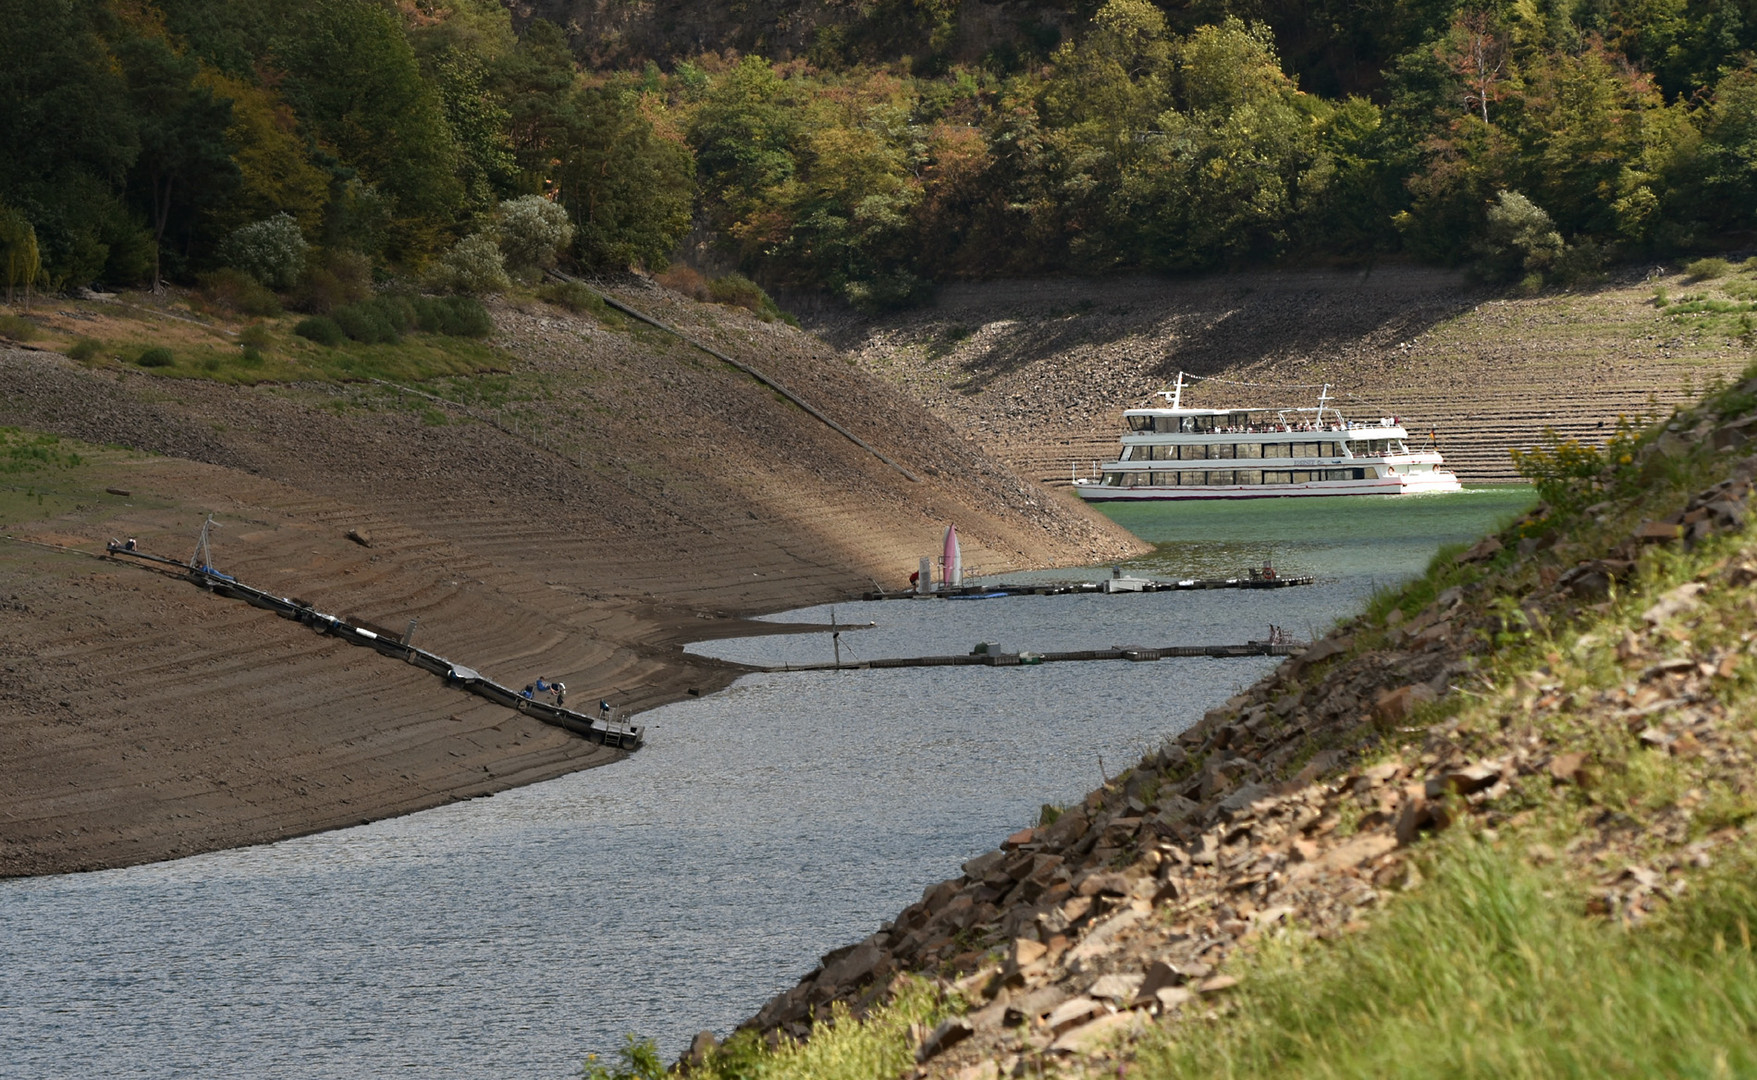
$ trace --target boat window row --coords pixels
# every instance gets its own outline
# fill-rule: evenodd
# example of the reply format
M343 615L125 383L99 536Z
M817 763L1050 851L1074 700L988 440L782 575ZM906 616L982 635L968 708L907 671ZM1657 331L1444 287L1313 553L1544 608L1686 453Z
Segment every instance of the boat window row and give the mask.
M1199 434L1232 433L1323 432L1342 431L1366 425L1328 421L1295 420L1291 421L1254 419L1244 412L1215 416L1129 415L1125 418L1129 431L1136 433L1192 433Z
M1335 441L1311 442L1212 444L1208 445L1174 444L1134 445L1128 448L1128 460L1190 460L1288 458L1339 458L1344 456L1343 444Z
M1105 475L1104 484L1111 486L1189 486L1295 484L1329 480L1360 480L1369 478L1366 468L1345 468L1318 470L1262 470L1248 469L1109 472Z
M1130 430L1137 432L1213 432L1219 430L1239 430L1251 427L1249 414L1244 412L1228 414L1178 417L1172 416L1133 415L1126 417Z

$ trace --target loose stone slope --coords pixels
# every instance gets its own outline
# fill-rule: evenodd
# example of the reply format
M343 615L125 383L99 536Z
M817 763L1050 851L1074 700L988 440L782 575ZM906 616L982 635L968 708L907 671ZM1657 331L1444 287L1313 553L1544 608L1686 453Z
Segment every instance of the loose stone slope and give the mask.
M1745 528L1757 475L1755 378L1708 408L1680 415L1621 468L1635 479L1582 513L1544 507L1457 557L1430 582L1453 584L1346 624L1044 827L1023 830L936 886L866 941L837 952L745 1025L771 1036L804 1037L842 1001L858 1014L891 996L898 973L927 973L970 1010L917 1037L918 1076L988 1078L1055 1070L1113 1076L1134 1037L1227 1007L1228 958L1291 923L1320 938L1357 930L1390 893L1420 887L1421 837L1463 823L1494 844L1503 830L1574 832L1563 849L1531 843L1529 858L1562 861L1593 884L1590 911L1635 924L1685 889L1687 875L1727 844L1748 844L1757 796L1757 757L1749 701L1757 639L1742 614L1757 604L1757 541ZM1513 680L1489 678L1498 650L1563 628L1581 614L1621 619L1616 597L1642 590L1703 544L1721 556L1684 581L1635 604L1619 637L1584 635ZM1643 755L1657 755L1676 771L1676 798L1621 799L1617 780ZM1693 481L1694 495L1667 494L1667 484Z

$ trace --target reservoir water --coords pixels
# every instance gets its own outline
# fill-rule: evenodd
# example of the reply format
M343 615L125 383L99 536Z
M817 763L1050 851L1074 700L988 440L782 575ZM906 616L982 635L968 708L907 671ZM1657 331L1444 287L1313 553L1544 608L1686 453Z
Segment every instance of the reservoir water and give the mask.
M0 882L0 1076L7 1077L566 1077L589 1051L612 1052L628 1031L655 1037L669 1060L702 1028L722 1034L812 967L819 954L859 939L968 859L1034 819L1041 803L1073 800L1267 670L1274 661L1258 658L752 675L722 693L645 713L649 743L628 761L483 799L328 834L123 870ZM1529 491L1503 488L1452 496L1116 507L1112 516L1157 547L1129 569L1157 576L1228 575L1271 558L1282 574L1317 574L1317 586L1285 590L838 604L837 619L879 625L842 636L856 658L964 652L976 641L1041 650L1246 641L1277 623L1303 638L1356 609L1372 589L1418 572L1441 543L1468 541L1530 502ZM719 641L699 651L763 663L829 660L828 637L812 635ZM776 617L826 622L828 607Z

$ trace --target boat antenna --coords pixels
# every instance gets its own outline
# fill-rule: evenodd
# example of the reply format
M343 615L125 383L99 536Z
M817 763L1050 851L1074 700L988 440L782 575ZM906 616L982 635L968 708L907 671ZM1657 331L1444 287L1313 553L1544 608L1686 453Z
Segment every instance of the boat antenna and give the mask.
M210 538L210 531L221 527L219 523L214 522L212 513L209 513L200 531L196 548L189 565L194 569L211 569L213 564L211 555Z
M1158 395L1169 400L1169 408L1175 410L1180 408L1181 394L1186 376L1181 370L1177 374L1173 388L1168 391L1161 391Z
M1323 422L1323 415L1326 403L1330 400L1329 394L1330 384L1324 383L1318 401L1318 405L1316 417L1317 422L1321 426Z

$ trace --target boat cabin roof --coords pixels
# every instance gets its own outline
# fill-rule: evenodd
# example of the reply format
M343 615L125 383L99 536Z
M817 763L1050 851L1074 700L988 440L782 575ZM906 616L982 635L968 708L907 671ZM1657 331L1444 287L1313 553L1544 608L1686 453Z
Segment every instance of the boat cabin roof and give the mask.
M1202 408L1162 408L1145 407L1125 410L1125 415L1176 416L1224 416L1271 412L1276 410L1261 408L1220 409Z

